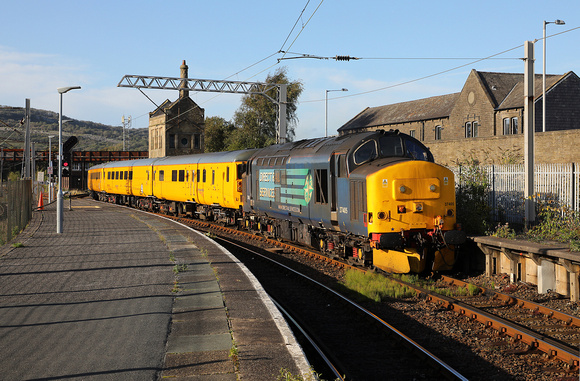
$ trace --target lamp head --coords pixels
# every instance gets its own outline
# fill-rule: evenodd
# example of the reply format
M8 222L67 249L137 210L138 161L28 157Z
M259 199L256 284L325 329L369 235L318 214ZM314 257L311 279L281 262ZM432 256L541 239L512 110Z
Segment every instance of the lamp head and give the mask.
M554 23L557 25L565 25L565 22L562 20L557 19Z
M65 87L57 88L58 93L62 94L67 92L71 90L77 89L81 89L81 87L79 86L68 86L70 87Z

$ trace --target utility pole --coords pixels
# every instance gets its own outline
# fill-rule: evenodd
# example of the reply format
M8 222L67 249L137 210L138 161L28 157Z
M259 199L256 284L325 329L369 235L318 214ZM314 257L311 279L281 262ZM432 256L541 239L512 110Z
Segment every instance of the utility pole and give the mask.
M525 166L524 171L524 175L525 183L524 188L525 210L525 223L526 227L535 221L535 202L533 198L534 194L534 135L535 131L534 124L534 82L535 78L534 71L534 42L530 41L526 41L524 45L525 49L525 56L524 61L525 65L524 78L524 162Z
M30 146L31 141L30 136L30 99L25 99L25 115L24 119L25 129L25 133L24 160L24 165L23 178L31 178L31 157L30 152L31 144Z

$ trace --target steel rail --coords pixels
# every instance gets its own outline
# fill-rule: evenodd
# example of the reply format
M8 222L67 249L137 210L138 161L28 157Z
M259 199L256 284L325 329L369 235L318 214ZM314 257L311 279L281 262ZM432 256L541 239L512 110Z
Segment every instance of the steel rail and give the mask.
M339 372L336 367L326 355L322 349L318 346L314 340L302 327L292 316L289 312L288 312L276 301L271 297L270 297L278 309L285 315L287 319L291 321L308 341L310 344L316 351L326 364L329 369L331 369L335 376L335 380L339 380L344 381L345 379Z
M483 293L489 294L493 294L493 297L502 301L507 305L515 305L537 312L544 314L545 316L559 320L571 326L580 327L580 317L573 316L537 303L514 296L488 289L478 286ZM447 276L443 275L442 280L447 283L453 285L465 287L470 283Z
M393 278L395 281L417 291L417 292L425 295L427 301L433 302L447 309L482 323L487 327L495 329L498 333L507 335L518 341L525 343L531 348L538 349L550 357L559 359L571 366L578 367L580 364L580 359L578 351L574 348L562 344L546 336L533 331L514 323L486 312L450 297L443 296L407 282Z
M274 263L293 273L306 279L323 288L362 312L379 323L395 336L401 339L403 343L408 348L413 351L424 360L426 359L444 376L449 379L460 380L469 380L443 361L394 327L389 324L373 313L351 300L345 297L339 293L316 280L309 277L287 266L259 253L253 251L254 254ZM251 250L236 243L226 239L230 244L241 247L245 250Z

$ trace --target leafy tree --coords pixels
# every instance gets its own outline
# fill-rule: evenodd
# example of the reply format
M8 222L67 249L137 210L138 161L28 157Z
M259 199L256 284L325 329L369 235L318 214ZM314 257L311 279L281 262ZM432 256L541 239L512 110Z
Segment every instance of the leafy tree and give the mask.
M277 105L262 95L253 94L242 97L242 104L234 115L234 124L236 129L230 136L228 147L230 150L250 148L258 148L270 145L276 143L277 115ZM268 75L265 82L276 84L287 84L287 106L286 110L287 130L287 140L291 141L294 137L294 127L298 119L296 115L297 105L297 101L303 90L303 84L299 81L292 81L287 77L286 68L281 66L273 75ZM273 99L277 99L277 89L273 89L267 92L267 95Z
M235 129L233 124L220 117L215 116L213 117L209 117L205 119L205 152L215 152L226 151L228 148L228 140Z

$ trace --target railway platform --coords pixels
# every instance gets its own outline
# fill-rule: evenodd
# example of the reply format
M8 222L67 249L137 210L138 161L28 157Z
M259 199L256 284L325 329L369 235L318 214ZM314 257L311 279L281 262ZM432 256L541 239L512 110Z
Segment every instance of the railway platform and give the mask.
M175 380L274 380L283 368L295 375L309 373L309 365L288 326L257 281L233 255L204 235L169 220L129 209L85 199L74 199L71 204L65 201L63 234L56 234L56 204L45 206L43 211L36 211L30 224L14 241L0 247L0 378L8 380L56 379L76 379L139 380L169 378Z

